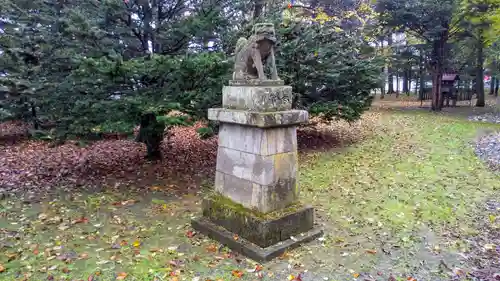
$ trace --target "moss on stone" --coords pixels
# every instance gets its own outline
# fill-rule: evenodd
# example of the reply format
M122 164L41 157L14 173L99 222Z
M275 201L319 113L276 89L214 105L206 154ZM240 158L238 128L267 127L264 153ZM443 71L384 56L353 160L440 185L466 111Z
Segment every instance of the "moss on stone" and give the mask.
M240 204L235 202L229 198L219 193L210 193L206 199L211 201L212 208L210 210L215 213L215 212L219 213L221 212L227 217L242 217L249 216L263 220L271 220L279 218L295 212L304 206L300 202L296 202L288 206L281 210L274 211L269 213L263 213L256 210L247 208Z
M214 223L261 247L266 247L288 239L292 236L308 231L313 227L314 211L312 208L303 206L298 202L280 210L268 213L264 213L251 209L245 207L218 193L211 193L203 201L203 216L210 220Z

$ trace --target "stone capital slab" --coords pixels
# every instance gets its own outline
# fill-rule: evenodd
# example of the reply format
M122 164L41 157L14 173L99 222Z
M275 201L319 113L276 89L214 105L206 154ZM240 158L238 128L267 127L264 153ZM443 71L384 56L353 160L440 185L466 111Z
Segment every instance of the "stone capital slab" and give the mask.
M270 112L257 112L219 108L212 108L208 110L208 120L218 121L222 123L231 123L262 128L283 127L296 125L307 122L308 118L308 112L304 110L293 110Z

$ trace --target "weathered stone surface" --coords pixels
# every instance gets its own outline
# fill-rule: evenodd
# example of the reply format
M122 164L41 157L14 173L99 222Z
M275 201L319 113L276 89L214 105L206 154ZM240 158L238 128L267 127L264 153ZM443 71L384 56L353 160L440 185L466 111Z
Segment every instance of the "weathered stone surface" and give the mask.
M219 146L232 149L264 156L282 153L297 151L297 135L295 126L289 127L285 127L263 128L242 126L237 124L222 123L219 129Z
M221 226L217 225L206 218L203 217L192 220L191 225L197 231L225 245L234 251L242 254L249 258L259 262L266 262L282 255L285 251L290 250L315 239L323 235L323 231L320 227L315 227L304 233L297 235L294 239L290 238L265 248L259 246L246 240L245 238L234 239L234 237L237 233L231 232Z
M225 200L220 200L218 195L215 199L209 197L204 199L202 207L203 209L203 216L209 219L214 223L223 227L232 232L237 233L241 237L261 247L267 247L290 238L290 236L294 236L312 229L314 224L314 209L308 206L294 205L274 213L265 215L243 207L236 204L229 203Z
M282 80L264 80L255 79L251 80L230 80L228 84L230 85L228 86L280 86L284 85L284 81Z
M293 95L291 86L256 86L252 87L244 86L224 86L223 91L223 107L229 109L244 110L264 112L279 111L291 110Z
M212 108L208 110L208 120L218 121L222 123L227 123L238 124L262 128L281 127L297 125L308 121L308 112L303 110L292 110L272 112L252 112L248 111L219 108Z
M263 185L269 185L274 183L281 179L286 179L295 178L297 167L297 151L277 154L266 156L249 153L223 147L219 147L218 150L217 163L216 170L221 172L254 182Z
M299 187L296 178L280 179L274 183L269 185L263 185L244 179L218 171L217 170L215 180L215 191L216 191L247 208L257 210L263 213L267 213L284 208L298 200L299 192Z

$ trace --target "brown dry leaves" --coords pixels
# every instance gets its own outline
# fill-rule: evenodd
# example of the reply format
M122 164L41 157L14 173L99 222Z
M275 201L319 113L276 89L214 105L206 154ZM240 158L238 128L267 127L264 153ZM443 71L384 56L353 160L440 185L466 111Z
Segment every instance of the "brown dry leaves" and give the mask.
M199 122L191 127L174 127L171 131L170 142L162 144L162 152L165 160L161 163L151 163L144 160L145 150L144 146L131 140L101 140L84 147L78 146L76 142L69 142L61 146L51 147L48 142L26 140L17 142L13 144L0 141L0 187L11 189L26 187L50 188L54 186L81 186L124 185L147 186L153 182L168 179L171 184L172 179L178 180L185 187L191 188L197 185L196 179L212 175L214 171L217 149L217 137L205 140L199 139L196 129L202 127L203 123ZM299 129L298 134L299 150L323 149L349 144L364 138L372 131L372 121L375 113L368 113L359 121L352 124L342 121L336 121L331 124L317 123L316 125ZM27 126L17 122L0 123L2 131L1 136L22 139Z
M23 187L50 187L58 185L80 185L125 184L147 185L152 181L171 175L182 177L191 184L193 175L205 174L214 167L217 139L200 140L195 130L204 124L198 123L192 127L176 127L172 129L172 136L170 140L173 149L168 151L168 144L164 143L162 147L164 158L163 163L150 163L144 160L145 150L144 146L131 140L105 140L96 142L85 147L78 146L76 142L69 142L63 145L55 147L50 147L49 143L41 141L24 141L13 144L0 145L0 187L14 188ZM5 127L12 127L14 123L0 124L3 134ZM13 129L8 129L13 134L18 132Z

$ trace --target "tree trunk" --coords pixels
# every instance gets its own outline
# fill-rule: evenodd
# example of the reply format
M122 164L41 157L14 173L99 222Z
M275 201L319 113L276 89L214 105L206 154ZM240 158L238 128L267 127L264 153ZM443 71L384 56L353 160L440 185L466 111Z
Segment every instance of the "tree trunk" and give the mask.
M423 52L421 49L419 52L419 75L418 73L419 79L419 100L423 100L424 96L424 90L425 86L424 79L424 65Z
M408 84L409 78L408 71L406 68L403 73L403 92L407 94L409 93L409 89Z
M37 116L36 105L35 107L34 103L31 103L31 117L33 121L34 129L37 130L38 130L40 126L39 127L39 122Z
M497 76L495 90L494 96L495 94L495 97L498 97L499 88L500 84L500 78L498 77Z
M161 44L157 38L161 37L160 36L162 20L164 16L163 5L162 7L161 1L154 1L153 3L153 7L156 7L156 10L155 29L153 37L153 45L152 43L153 49L153 53L161 53L161 48L162 50Z
M416 75L415 80L414 95L417 96L418 96L418 95L419 83L418 85L419 77L417 76Z
M400 81L399 77L400 78L399 72L396 72L396 97L399 98L400 91L400 87L398 86L400 86L399 81L400 83L399 79Z
M263 9L265 5L265 0L255 0L254 5L254 10L253 19L256 20L260 17L261 17Z
M447 40L445 38L447 37L442 36L441 38L433 42L433 72L432 100L431 109L434 111L440 111L442 108L443 102L443 96L441 91L441 87L443 70L444 48L444 45Z
M388 66L388 94L390 94L394 93L394 87L393 83L394 83L393 71L391 67L391 61ZM392 56L392 45L393 41L392 39L392 35L391 33L388 37L388 42L389 52L391 52L391 58Z
M142 48L144 53L147 54L149 53L149 45L150 39L154 47L154 36L152 28L153 13L152 9L149 5L149 1L145 1L142 5L143 15L143 25L144 27L143 32L143 36L141 42Z
M471 83L468 79L465 83L465 90L467 97L468 100L471 100L472 93L471 92Z
M380 91L381 89L381 94L380 99L384 99L385 97L385 92L386 80L385 78L386 66L385 63L381 70L384 75L384 79L381 80ZM384 38L382 38L380 44L381 50L383 54L384 42ZM314 5L313 7L315 7Z
M380 87L381 93L380 99L384 99L385 97L385 76L384 79L382 79ZM385 71L385 67L383 67L382 70L383 74Z
M477 66L476 82L477 98L476 107L484 107L485 105L484 79L484 71L483 67L484 63L484 58L482 32L480 31L478 43L477 48Z
M490 84L490 88L489 95L493 95L494 94L494 90L496 81L496 78L493 76L491 76Z

